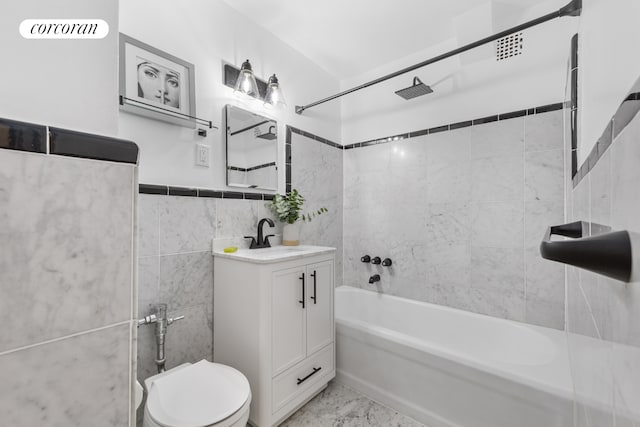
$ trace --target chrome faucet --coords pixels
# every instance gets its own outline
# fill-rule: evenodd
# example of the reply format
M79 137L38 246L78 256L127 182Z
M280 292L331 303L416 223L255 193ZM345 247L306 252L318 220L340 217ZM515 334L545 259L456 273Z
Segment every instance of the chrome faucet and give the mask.
M269 218L264 218L259 221L257 228L257 240L252 236L245 236L245 238L249 238L253 240L251 240L250 249L255 249L272 247L269 241L269 237L273 237L273 234L268 235L263 238L263 226L266 221L270 227L275 227L275 223Z
M167 318L167 304L156 304L156 313L153 313L138 320L138 327L147 324L155 323L155 334L157 347L156 362L158 373L164 372L166 359L165 354L165 338L167 331L167 326L172 324L173 322L184 319L184 316L179 316L175 318Z
M373 283L381 281L380 280L380 275L378 274L373 274L369 279L369 284L373 284Z

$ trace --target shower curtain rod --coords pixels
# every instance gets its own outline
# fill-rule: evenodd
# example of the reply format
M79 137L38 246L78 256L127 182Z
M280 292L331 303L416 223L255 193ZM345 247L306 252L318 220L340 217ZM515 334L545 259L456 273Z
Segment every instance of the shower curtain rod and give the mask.
M471 43L424 61L376 79L358 86L309 104L302 106L295 106L295 112L300 115L307 109L335 99L351 93L368 87L423 67L464 52L509 35L540 24L556 18L567 16L579 16L582 8L582 0L572 0L570 3L556 11L493 35Z

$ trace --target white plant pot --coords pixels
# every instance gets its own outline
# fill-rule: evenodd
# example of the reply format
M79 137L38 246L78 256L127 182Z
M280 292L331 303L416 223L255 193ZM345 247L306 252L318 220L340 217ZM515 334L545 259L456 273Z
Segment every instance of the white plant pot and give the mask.
M286 246L294 246L299 245L300 222L295 222L292 224L285 223L283 229L283 235L282 244Z

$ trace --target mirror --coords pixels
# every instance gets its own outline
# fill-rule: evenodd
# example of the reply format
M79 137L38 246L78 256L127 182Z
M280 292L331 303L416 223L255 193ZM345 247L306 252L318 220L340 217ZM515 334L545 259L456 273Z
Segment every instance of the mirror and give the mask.
M277 191L277 121L231 105L225 105L226 127L226 149L227 185L233 187L253 188Z

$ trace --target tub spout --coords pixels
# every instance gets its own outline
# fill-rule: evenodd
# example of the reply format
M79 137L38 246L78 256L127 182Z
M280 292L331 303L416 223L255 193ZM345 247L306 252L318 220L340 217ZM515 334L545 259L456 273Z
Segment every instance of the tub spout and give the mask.
M373 283L381 281L380 280L380 275L378 274L373 274L369 279L369 284L373 284Z

